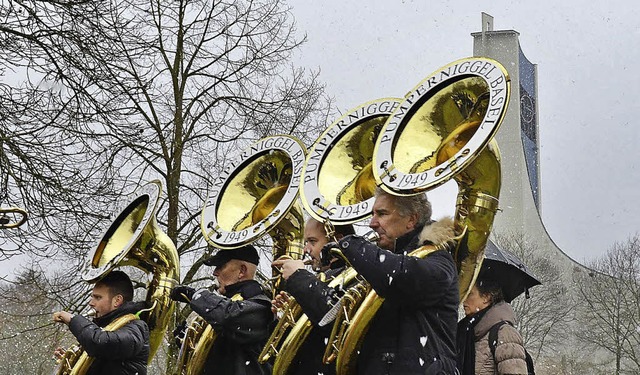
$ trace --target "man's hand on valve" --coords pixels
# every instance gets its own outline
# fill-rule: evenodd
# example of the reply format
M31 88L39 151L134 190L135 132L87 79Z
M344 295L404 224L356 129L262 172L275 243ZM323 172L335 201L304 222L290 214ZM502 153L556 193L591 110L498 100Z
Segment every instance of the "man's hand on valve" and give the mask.
M272 266L280 270L282 276L284 280L287 280L293 273L299 269L302 269L306 266L302 260L284 259L279 259L272 262Z
M192 298L196 291L194 288L188 286L182 285L178 285L171 289L170 298L175 301L180 302L186 303L190 303Z
M278 312L283 310L288 302L289 302L290 298L289 294L283 291L280 292L275 296L273 300L271 301L272 305L271 309L274 314L277 314Z

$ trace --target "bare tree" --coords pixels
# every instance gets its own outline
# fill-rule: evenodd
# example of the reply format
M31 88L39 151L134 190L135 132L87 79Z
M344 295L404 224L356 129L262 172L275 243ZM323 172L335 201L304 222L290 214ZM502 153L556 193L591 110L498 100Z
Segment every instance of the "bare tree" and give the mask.
M581 339L588 343L594 348L604 350L612 355L615 370L615 374L637 374L640 369L640 238L637 234L631 237L625 242L616 242L603 257L592 262L590 266L595 271L583 277L579 280L578 292L584 305L580 311L582 327L576 333Z
M308 143L325 127L329 104L315 73L294 67L288 62L305 38L298 38L292 16L281 0L209 1L204 0L182 1L127 0L87 1L13 0L0 5L0 65L5 73L10 71L21 78L11 82L7 78L0 88L7 94L0 110L2 153L0 157L3 194L12 194L12 201L22 202L31 214L28 230L11 239L20 242L22 252L28 252L36 269L51 266L37 262L54 258L63 262L67 283L49 290L48 298L64 300L76 286L77 271L102 228L109 225L109 209L116 198L153 178L160 178L167 191L159 215L161 225L176 244L181 258L189 266L183 284L194 281L206 250L199 228L199 213L210 183L237 149L263 136L281 133L294 134ZM61 304L64 308L76 307L70 300Z
M105 201L113 198L114 193L109 190L111 173L105 169L100 175L91 171L83 172L83 165L92 162L90 152L71 137L43 122L52 115L50 94L36 87L30 87L29 82L12 85L0 82L0 205L24 207L29 213L28 223L17 229L5 230L0 233L3 243L0 252L0 261L26 252L38 258L44 259L57 256L60 249L65 249L62 256L74 259L80 254L73 249L84 248L88 245L86 233L91 232L97 219L106 217L102 213ZM81 222L75 217L84 217Z
M52 354L55 345L63 336L53 326L50 317L54 302L47 298L46 291L41 290L37 286L46 283L42 274L32 271L27 271L19 274L13 284L0 283L0 291L3 300L2 311L0 315L0 350L3 360L3 372L15 374L21 373L44 374L53 365ZM45 346L48 350L34 350L32 348Z
M566 342L565 338L569 332L569 324L573 318L572 311L575 305L569 293L569 287L566 283L557 264L543 254L541 246L534 238L522 233L494 233L496 244L518 256L532 273L543 283L531 289L529 299L524 295L517 298L511 303L517 315L520 330L525 341L525 345L534 358L541 359L556 355L557 349L563 346Z

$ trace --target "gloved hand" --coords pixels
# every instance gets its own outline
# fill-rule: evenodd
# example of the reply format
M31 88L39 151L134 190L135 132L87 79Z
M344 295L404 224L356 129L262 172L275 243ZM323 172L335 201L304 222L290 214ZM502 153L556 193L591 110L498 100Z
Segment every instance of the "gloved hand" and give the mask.
M339 244L336 242L329 242L323 246L321 250L321 266L324 267L329 266L330 262L331 264L331 259L336 258L334 257L338 256L333 249L339 249Z
M173 300L179 302L190 303L192 298L196 291L194 288L188 286L182 285L178 285L171 290L170 297Z
M184 338L185 338L187 328L187 324L186 320L183 320L180 324L179 323L173 331L173 334L175 341L177 347L179 348L182 346Z

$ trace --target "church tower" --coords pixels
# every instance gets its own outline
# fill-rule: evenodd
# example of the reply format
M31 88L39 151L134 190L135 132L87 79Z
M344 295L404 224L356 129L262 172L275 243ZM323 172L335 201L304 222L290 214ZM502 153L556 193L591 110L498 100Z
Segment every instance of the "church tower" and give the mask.
M537 66L529 61L522 51L519 41L519 32L512 30L493 30L493 17L482 12L482 32L472 33L474 41L474 56L488 57L498 61L506 68L511 79L511 87L512 91L508 109L502 124L496 136L502 159L502 183L499 208L494 221L494 233L525 233L536 240L546 255L562 258L559 263L566 270L578 271L584 268L558 248L547 232L542 221L542 204L541 175L539 159L539 144L537 91Z

